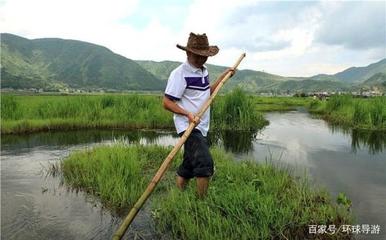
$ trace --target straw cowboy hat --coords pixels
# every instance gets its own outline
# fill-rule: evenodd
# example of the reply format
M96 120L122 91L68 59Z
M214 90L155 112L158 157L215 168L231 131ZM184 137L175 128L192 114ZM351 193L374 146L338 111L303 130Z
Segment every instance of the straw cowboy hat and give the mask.
M198 34L190 33L190 35L186 47L181 45L177 44L177 47L185 51L188 51L198 55L204 56L208 56L207 57L216 55L220 49L216 46L209 46L208 38L207 37L205 33L203 34Z

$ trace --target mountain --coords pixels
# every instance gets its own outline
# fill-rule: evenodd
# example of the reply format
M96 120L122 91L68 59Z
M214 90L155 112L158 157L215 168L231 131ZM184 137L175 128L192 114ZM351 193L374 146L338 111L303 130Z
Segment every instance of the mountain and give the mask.
M310 80L325 81L339 81L339 79L332 75L324 74L319 74L314 76L313 76L309 78Z
M275 87L277 91L281 91L286 90L290 92L303 92L324 91L345 91L349 90L349 86L347 84L340 82L329 80L317 81L319 80L305 79L307 80L299 81L294 81L292 80L283 82L279 84Z
M334 75L337 78L345 82L350 83L355 83L364 82L375 74L380 73L386 73L386 59L384 59L376 63L371 64L365 67L353 67L341 72Z
M136 60L137 63L143 68L147 71L149 72L166 84L167 81L170 73L172 72L172 70L179 66L181 64L180 62L166 61L159 62L153 61L140 60Z
M148 90L163 91L170 73L181 62L167 61L158 62L139 60L135 61L119 55L104 47L90 43L74 40L67 40L55 38L29 39L6 33L1 33L1 87L18 89L41 88L48 90L59 90L68 88L90 90L98 90L102 89L122 91L129 90ZM386 70L386 59L365 67L351 68L333 75L321 74L309 78L299 77L286 77L259 71L249 70L238 70L237 74L224 86L224 91L228 91L236 87L240 87L252 93L271 92L288 92L286 93L317 91L335 91L355 89L363 87L384 86ZM227 67L207 64L212 83Z
M237 86L247 90L251 92L255 92L259 91L263 89L269 89L269 85L270 86L283 82L291 80L292 81L298 81L306 79L303 78L284 77L263 72L250 70L239 70L235 76L224 86L225 91L232 89ZM149 61L137 60L137 63L142 67L166 83L167 80L171 71L182 63L179 62L167 61L155 62L157 61ZM212 82L216 80L217 77L227 69L227 67L207 64L209 75Z
M386 73L386 59L382 59L381 61L371 64L365 67L352 67L340 72L333 75L321 74L311 77L312 80L322 80L339 81L344 82L350 84L358 84L362 83L367 80L375 74L380 73Z
M358 86L363 89L373 88L377 88L382 90L386 89L386 73L381 72L375 74Z
M67 40L52 38L39 39L31 40L10 34L1 33L1 73L2 77L1 82L2 88L38 88L51 89L67 87L76 88L98 89L100 88L122 90L157 90L163 87L162 82L134 61L117 54L104 47L89 43L73 40Z
M329 80L325 81L316 81L305 78L285 77L271 74L259 71L247 70L239 70L235 76L224 86L224 91L228 91L236 87L239 87L247 91L255 93L268 92L286 92L309 91L335 91L336 89L343 90L349 89L345 83L337 82ZM161 79L166 82L171 71L181 63L179 62L164 61L160 62L150 61L137 61L142 67ZM216 79L227 67L212 65L207 63L208 70L211 77L211 81L215 81Z

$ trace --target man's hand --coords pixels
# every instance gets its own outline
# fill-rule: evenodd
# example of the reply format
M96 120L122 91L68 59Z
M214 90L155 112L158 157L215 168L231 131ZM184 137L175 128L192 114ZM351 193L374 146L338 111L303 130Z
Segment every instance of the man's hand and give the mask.
M189 120L189 122L193 122L196 126L197 125L200 123L200 118L199 118L192 113L190 112L188 112L187 116Z
M229 68L225 71L227 75L228 72L231 72L230 78L231 77L235 74L236 71L237 70L232 67Z
M217 87L218 85L225 77L229 72L231 73L230 77L232 77L235 73L236 71L237 70L232 67L228 68L221 74L217 80L210 88L210 94L212 94Z

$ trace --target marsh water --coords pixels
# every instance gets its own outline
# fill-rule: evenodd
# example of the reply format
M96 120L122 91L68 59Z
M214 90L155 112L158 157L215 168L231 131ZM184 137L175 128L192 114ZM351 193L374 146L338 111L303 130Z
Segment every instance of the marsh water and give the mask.
M177 135L172 132L162 131L142 131L94 130L84 131L41 133L26 135L3 135L1 141L1 239L110 239L121 221L121 217L105 208L91 196L81 192L72 191L61 182L60 178L46 174L50 163L58 162L73 151L92 147L98 144L110 144L117 140L131 143L173 145L177 142ZM218 132L210 134L210 143L221 145L228 151L233 153L237 159L247 158L262 162L271 161L292 167L298 172L306 172L315 186L325 187L335 199L339 192L344 192L352 202L352 208L358 224L380 225L380 234L359 234L358 239L386 239L386 133L379 131L355 131L328 125L325 121L313 118L306 112L295 111L284 113L269 113L265 116L271 123L258 133L242 132ZM149 211L141 211L126 236L127 239L146 239L163 238L154 231L154 224L149 216Z

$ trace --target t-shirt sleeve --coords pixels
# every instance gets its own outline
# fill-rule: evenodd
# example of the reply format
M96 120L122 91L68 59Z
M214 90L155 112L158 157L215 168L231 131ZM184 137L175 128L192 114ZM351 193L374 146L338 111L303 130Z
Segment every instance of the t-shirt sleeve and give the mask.
M179 71L174 71L170 74L165 91L165 96L172 100L176 101L180 100L186 88L186 82L182 75Z

